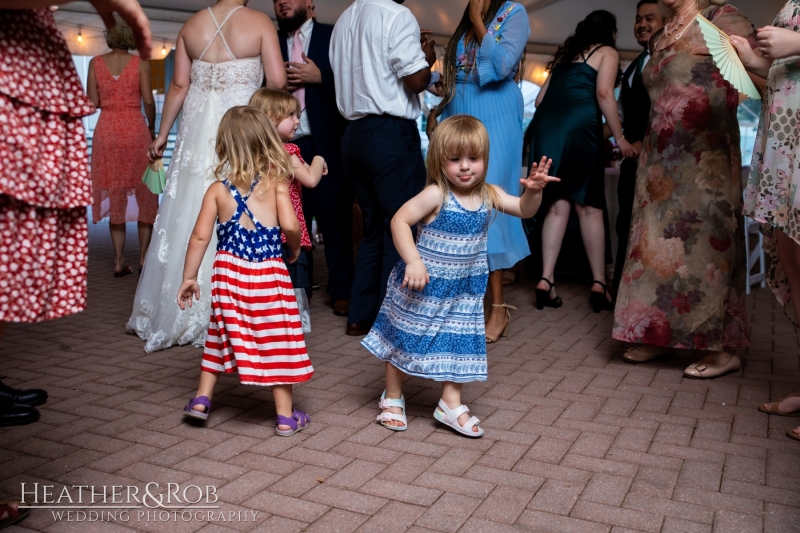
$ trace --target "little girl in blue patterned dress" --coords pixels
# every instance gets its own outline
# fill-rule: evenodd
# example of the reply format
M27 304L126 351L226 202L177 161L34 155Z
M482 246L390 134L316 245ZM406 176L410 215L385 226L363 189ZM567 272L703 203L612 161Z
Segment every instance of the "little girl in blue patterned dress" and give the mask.
M521 197L512 196L485 182L489 151L489 136L483 124L473 116L457 115L442 121L432 136L428 153L428 183L425 189L399 209L391 223L393 240L402 259L391 272L386 296L372 329L362 342L363 346L385 362L386 389L380 398L378 422L390 430L405 431L408 425L401 385L406 374L442 382L442 397L433 415L437 420L468 437L481 437L484 432L477 420L461 402L462 383L487 380L487 361L483 301L487 286L488 270L486 249L488 227L494 210L522 218L533 217L541 202L541 192L548 182L559 180L547 175L551 162L545 158L533 165L529 177L519 180L525 191ZM420 223L415 245L411 227Z

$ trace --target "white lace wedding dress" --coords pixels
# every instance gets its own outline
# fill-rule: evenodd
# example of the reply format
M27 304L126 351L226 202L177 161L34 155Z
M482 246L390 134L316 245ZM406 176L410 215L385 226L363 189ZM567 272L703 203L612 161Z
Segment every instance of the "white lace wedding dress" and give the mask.
M224 113L233 106L246 105L254 92L261 87L264 77L263 65L259 56L213 64L198 60L193 61L190 87L183 106L180 126L173 157L167 172L167 181L134 302L133 311L126 328L146 341L145 352L191 343L198 347L204 344L210 315L210 279L217 241L215 232L203 259L199 272L200 300L182 312L177 303L177 291L182 282L185 256L189 239L197 218L205 192L214 180L212 169L216 161L215 140L218 126Z

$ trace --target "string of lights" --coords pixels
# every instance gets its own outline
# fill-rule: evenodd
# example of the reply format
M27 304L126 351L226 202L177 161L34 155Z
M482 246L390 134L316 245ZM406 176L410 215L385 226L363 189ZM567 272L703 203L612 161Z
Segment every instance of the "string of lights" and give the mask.
M76 40L79 43L84 43L86 39L104 39L103 34L105 27L100 28L95 26L64 21L58 21L58 26L66 26L78 29ZM168 50L166 45L169 40L164 37L153 35L152 39L155 42L161 41L162 43L161 55L166 56L173 47L172 42ZM83 29L91 30L100 35L90 35L85 37L83 34Z

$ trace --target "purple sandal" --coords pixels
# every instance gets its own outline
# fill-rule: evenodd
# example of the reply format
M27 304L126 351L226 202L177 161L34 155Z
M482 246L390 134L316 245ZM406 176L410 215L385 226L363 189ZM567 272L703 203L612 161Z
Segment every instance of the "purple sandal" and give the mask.
M206 396L201 396L193 398L184 408L183 413L184 416L207 421L211 407L210 399ZM201 405L207 409L202 412L191 408L196 405Z
M275 431L276 435L287 437L305 429L310 425L310 417L304 412L293 409L293 414L291 418L288 418L278 414L276 421L276 427ZM282 430L277 427L280 425L287 425L291 427L291 430Z

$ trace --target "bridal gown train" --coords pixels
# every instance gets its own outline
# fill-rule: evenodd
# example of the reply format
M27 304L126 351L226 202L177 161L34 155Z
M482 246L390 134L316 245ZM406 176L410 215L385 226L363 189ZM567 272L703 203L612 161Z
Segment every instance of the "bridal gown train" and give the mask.
M199 272L200 300L181 312L176 300L178 289L182 283L185 254L206 190L214 181L213 166L216 162L215 141L218 126L224 113L233 106L246 105L252 94L263 84L264 74L261 57L237 59L215 64L201 61L205 50L199 59L192 62L190 87L183 106L180 126L172 159L167 172L167 181L135 297L132 315L126 328L146 341L145 352L151 352L188 343L198 346L204 345L210 314L211 273L217 238L215 233L204 255ZM230 56L234 57L219 30L226 23L227 17L209 43L219 34Z

